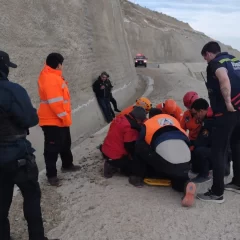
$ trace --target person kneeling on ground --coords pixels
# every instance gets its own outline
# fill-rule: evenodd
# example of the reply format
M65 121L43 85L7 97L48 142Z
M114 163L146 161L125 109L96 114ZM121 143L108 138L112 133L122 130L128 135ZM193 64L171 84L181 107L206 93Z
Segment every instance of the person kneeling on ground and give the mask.
M143 179L146 175L147 166L151 166L157 174L157 178L167 178L171 180L172 188L181 192L185 192L182 202L182 206L192 206L195 198L196 186L193 182L190 182L188 175L189 167L189 163L191 156L190 151L188 146L189 140L185 131L180 126L179 122L172 116L165 114L158 114L145 122L135 148L135 154L133 158L133 164L132 168L133 174L129 178L129 183L137 187L143 187Z
M199 123L197 119L193 116L192 112L191 107L195 100L197 100L199 97L197 93L192 91L189 91L184 95L183 100L184 105L187 109L183 114L183 116L180 123L181 126L186 132L188 129L189 133L189 138L191 142L191 146L195 145L194 144L195 139L196 140L199 133L201 129L201 123Z
M146 118L146 114L145 110L141 107L136 106L127 116L127 114L114 119L111 124L107 135L103 143L100 147L100 151L102 152L105 159L104 168L104 178L111 178L116 171L120 169L123 174L129 175L131 171L131 164L132 162L131 157L134 151L135 143L139 136L140 128L141 130L141 125Z
M199 174L192 180L196 183L201 183L206 182L212 180L209 176L209 172L212 168L211 154L212 138L212 133L215 123L215 118L213 115L212 109L210 108L208 102L204 99L200 98L193 102L191 107L191 111L194 116L201 124L201 129L199 134L197 138L194 142L194 146L192 162L192 171ZM225 176L228 176L230 173L231 151L230 148L226 157L225 168Z
M167 99L164 103L161 103L156 106L156 108L159 108L163 113L168 114L172 116L178 120L180 122L182 118L183 114L183 112L181 108L177 104L175 100L171 99Z
M122 116L126 114L128 114L133 110L134 106L139 106L145 109L146 113L148 114L151 108L152 108L152 104L150 100L149 99L145 97L140 97L142 98L137 99L135 105L132 105L122 110L117 116L117 117Z

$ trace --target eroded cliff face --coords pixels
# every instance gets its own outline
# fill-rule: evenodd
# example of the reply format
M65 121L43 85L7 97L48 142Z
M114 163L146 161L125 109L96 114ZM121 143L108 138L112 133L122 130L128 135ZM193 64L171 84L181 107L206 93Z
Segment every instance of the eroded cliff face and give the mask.
M13 61L18 64L18 68L11 71L9 78L14 81L24 86L27 90L35 106L38 107L39 102L37 84L38 76L44 64L47 55L51 52L59 52L65 57L64 66L64 76L69 83L72 100L73 115L72 138L73 141L81 140L89 134L105 124L102 114L95 100L91 85L101 72L105 71L109 72L112 81L114 85L114 94L121 107L128 104L130 98L135 94L137 81L137 77L124 30L123 18L119 0L71 0L67 1L59 0L43 0L39 1L33 0L7 0L9 1L0 0L0 28L1 36L0 41L1 49L8 52ZM41 129L37 128L31 130L31 139L42 157L42 146L43 142Z
M133 56L140 52L147 56L150 62L151 61L163 63L184 62L198 62L203 61L201 54L201 50L204 44L212 39L202 33L194 30L186 23L177 20L164 14L152 11L130 2L126 0L120 0L124 15L124 22L128 40L131 50ZM227 51L235 55L240 57L240 53L228 46L221 44L222 50Z

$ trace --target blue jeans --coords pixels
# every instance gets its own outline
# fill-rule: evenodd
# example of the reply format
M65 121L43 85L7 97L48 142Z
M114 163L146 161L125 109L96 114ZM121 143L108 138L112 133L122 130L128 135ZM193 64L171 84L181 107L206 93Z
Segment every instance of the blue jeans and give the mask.
M111 110L110 99L108 98L97 98L98 103L104 115L105 119L109 124L113 119L111 112Z

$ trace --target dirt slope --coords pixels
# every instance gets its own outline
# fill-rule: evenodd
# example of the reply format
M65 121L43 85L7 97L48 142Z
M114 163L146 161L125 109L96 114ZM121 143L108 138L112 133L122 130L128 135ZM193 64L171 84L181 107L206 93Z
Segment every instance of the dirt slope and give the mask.
M212 39L200 32L194 30L186 23L177 20L164 14L152 11L148 9L132 3L126 0L121 0L121 3L124 15L124 23L127 34L128 41L131 48L132 54L134 57L138 52L145 54L149 59L149 61L164 63L171 62L198 62L203 60L200 54L202 48L205 43ZM222 49L230 52L239 57L240 57L240 53L228 46L221 44Z
M0 42L1 50L7 51L11 57L19 66L16 70L11 71L10 79L23 85L29 93L34 104L38 106L39 102L37 90L37 82L39 73L43 65L47 55L51 52L56 51L61 53L65 56L64 69L64 76L69 83L72 99L73 115L72 138L73 141L81 140L89 134L105 124L101 113L94 97L91 86L93 81L101 72L105 70L110 73L112 81L114 85L114 94L120 104L120 108L128 104L129 100L135 93L135 89L137 82L137 77L124 31L124 27L122 13L120 6L119 0L73 0L69 1L57 0L43 0L39 1L29 0L10 0L8 1L0 0L0 29L1 35ZM42 149L43 145L42 132L38 127L31 130L31 139L37 149L38 158L42 158Z

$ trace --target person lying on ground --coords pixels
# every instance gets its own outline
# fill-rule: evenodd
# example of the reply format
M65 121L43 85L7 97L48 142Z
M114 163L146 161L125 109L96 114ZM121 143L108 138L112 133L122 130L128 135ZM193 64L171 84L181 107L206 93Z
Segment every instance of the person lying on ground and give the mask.
M147 115L152 107L152 104L150 100L149 99L145 97L140 97L142 98L137 99L135 105L132 105L122 110L117 116L118 118L118 116L122 116L126 114L128 114L133 110L134 106L139 106L144 108L146 112Z
M109 82L108 80L107 82L108 75L106 72L102 72L100 76L98 78L93 84L92 87L97 99L97 101L102 111L106 121L109 123L112 121L113 117L111 111L110 99L111 95L111 86Z
M130 174L131 168L131 159L134 152L135 147L135 143L139 136L140 129L143 122L146 118L146 114L145 110L141 107L135 106L132 111L128 114L115 118L112 122L106 137L103 143L100 147L100 151L101 151L105 159L103 172L105 178L111 178L115 172L119 169L123 173L127 175Z
M194 147L192 157L192 172L198 174L192 181L196 183L201 183L206 182L211 180L209 175L209 171L212 170L211 152L212 140L212 132L215 125L215 118L213 114L212 110L209 106L208 102L205 99L199 98L192 104L191 110L193 115L201 124L201 128L199 134L194 142ZM230 148L226 157L225 168L225 176L229 176L230 172L231 152Z
M191 156L188 144L189 144L189 140L187 134L180 126L179 122L172 116L165 114L160 114L151 118L145 122L140 133L140 137L136 143L132 166L132 174L129 178L129 183L137 187L143 187L143 180L146 176L146 171L149 165L151 166L157 174L157 178L166 178L171 180L172 188L180 192L185 192L182 202L182 206L192 206L194 202L194 197L196 190L196 185L190 181L188 175L189 167L189 163Z
M183 114L183 111L182 110L173 99L167 99L164 103L160 103L155 107L158 108L164 113L172 116L178 120L180 122L182 118Z
M191 92L188 92L184 95L183 100L184 105L187 109L183 114L183 116L180 123L181 127L186 131L188 130L189 131L188 135L191 142L191 145L193 145L200 131L201 127L201 125L196 118L194 118L191 111L191 107L194 101L199 98L198 94L195 92L189 91Z

